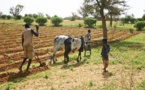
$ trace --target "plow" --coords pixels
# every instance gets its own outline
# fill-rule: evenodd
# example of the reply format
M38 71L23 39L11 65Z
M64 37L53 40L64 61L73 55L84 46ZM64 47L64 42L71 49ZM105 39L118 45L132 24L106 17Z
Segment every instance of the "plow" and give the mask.
M45 66L46 66L46 62L45 61L49 59L52 59L52 57L50 56L40 59L37 52L34 52L34 57L39 63L40 67Z

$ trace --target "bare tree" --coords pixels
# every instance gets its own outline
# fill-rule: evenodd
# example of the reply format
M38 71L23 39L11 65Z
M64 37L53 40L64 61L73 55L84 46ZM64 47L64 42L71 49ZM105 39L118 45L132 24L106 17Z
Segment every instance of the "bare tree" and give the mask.
M23 9L25 7L23 5L19 5L19 4L15 7L11 7L10 10L10 15L11 13L14 17L18 16Z

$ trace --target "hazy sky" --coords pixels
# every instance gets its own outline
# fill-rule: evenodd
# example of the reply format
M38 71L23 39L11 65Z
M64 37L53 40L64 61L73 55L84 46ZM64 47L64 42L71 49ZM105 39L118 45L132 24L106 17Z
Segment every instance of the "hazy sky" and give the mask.
M61 17L65 17L73 15L70 13L75 12L76 14L78 10L83 3L84 0L0 0L0 12L3 12L3 14L9 14L9 10L11 6L12 8L14 5L14 7L18 4L20 4L24 6L24 8L22 12L20 13L21 15L28 14L32 14L36 13L37 14L39 12L50 15L50 16L57 15ZM127 12L127 14L131 15L132 13L137 18L142 16L145 12L145 11L142 10L145 10L145 0L126 0L129 2L127 3L130 7L130 8Z

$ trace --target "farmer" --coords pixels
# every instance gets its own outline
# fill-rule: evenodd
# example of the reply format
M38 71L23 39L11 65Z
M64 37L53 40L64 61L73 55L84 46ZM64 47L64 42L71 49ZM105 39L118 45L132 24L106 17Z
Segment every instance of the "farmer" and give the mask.
M103 43L101 54L103 62L104 69L103 67L104 72L107 72L106 68L108 67L109 60L108 56L109 50L110 52L110 47L108 43L107 45L107 39L102 39L102 45Z
M40 27L36 25L36 32L34 32L34 30L30 28L31 27L27 24L25 24L25 29L22 33L22 45L24 52L24 57L22 62L19 67L19 70L22 71L22 67L24 63L25 63L27 59L29 59L26 71L28 71L29 68L33 58L33 52L34 54L33 49L33 36L34 34L37 38L39 34L38 32L39 28Z

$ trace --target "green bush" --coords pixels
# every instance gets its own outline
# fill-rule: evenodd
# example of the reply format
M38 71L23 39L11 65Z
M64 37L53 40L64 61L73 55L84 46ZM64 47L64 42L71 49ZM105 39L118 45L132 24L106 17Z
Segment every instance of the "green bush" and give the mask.
M60 26L60 23L63 22L63 19L55 15L55 16L51 18L51 21L54 26Z
M23 17L21 15L17 15L16 17L15 15L15 20L19 20Z
M6 16L9 21L12 17L13 16L8 15Z
M137 22L136 22L134 26L137 30L141 31L145 26L145 21L139 21Z
M7 15L1 15L2 20L3 19L6 19Z
M137 21L144 21L144 19L142 18L137 18L136 22Z
M43 25L47 22L47 18L41 16L36 18L36 22L41 26L45 26Z
M24 19L24 22L27 24L31 25L32 22L33 24L34 19L32 17L28 16L27 15Z
M131 18L130 21L131 24L134 24L136 20L135 18Z
M126 18L121 18L121 22L124 24L126 24L130 21Z
M89 17L86 17L84 20L84 24L88 26L86 27L90 27L88 28L93 27L94 27L95 24L96 26L97 19Z
M78 27L82 27L83 26L80 22L78 25Z
M125 16L127 17L121 18L122 25L123 24L128 24L129 23L134 24L134 23L136 19L134 17L130 16Z
M75 17L73 15L71 18L70 16L70 21L75 21Z

